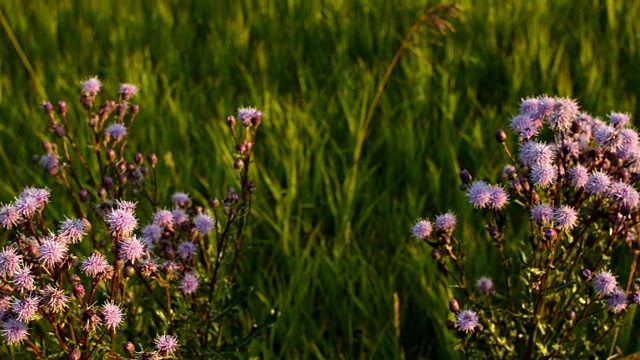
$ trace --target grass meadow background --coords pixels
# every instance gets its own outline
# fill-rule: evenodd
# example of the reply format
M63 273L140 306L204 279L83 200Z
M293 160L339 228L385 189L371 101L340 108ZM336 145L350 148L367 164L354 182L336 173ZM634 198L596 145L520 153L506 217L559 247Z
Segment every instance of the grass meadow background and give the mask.
M462 8L452 34L439 35L425 26L413 36L389 79L369 126L365 126L366 112L401 41L432 1L139 1L31 1L5 0L0 3L0 201L9 201L26 185L47 185L54 191L52 203L62 203L66 194L30 160L48 134L46 119L39 107L42 100L66 100L79 115L80 81L97 74L104 83L103 91L115 95L121 81L136 84L141 111L132 130L135 147L146 153L155 151L160 159L160 188L167 201L173 191L188 190L197 201L224 194L227 185L235 183L224 116L243 106L256 106L266 112L256 150L258 187L250 245L244 253L240 285L255 287L244 326L265 318L273 306L282 312L274 328L257 338L247 350L247 357L298 359L302 358L389 359L407 358L454 359L461 356L452 349L458 340L445 327L451 290L443 287L429 249L410 239L409 229L415 218L455 210L460 220L460 237L468 243L469 277L494 276L500 288L498 256L483 232L479 214L472 212L459 188L458 168L468 167L476 178L496 179L506 159L493 135L497 127L507 128L521 98L543 94L577 98L584 110L603 117L613 110L639 115L640 67L640 2L607 0L563 1L457 1ZM624 353L638 352L637 329L630 322L621 334L619 343ZM400 301L401 336L397 337L394 325L394 295L397 291ZM63 218L64 206L47 210Z

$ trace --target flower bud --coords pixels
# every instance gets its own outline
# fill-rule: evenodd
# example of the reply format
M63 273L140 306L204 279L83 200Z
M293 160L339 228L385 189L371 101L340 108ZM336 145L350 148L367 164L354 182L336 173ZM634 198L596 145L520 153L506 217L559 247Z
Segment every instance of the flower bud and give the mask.
M124 270L124 272L125 276L129 278L134 276L135 274L135 269L133 266L129 265L127 265Z
M456 329L456 325L455 321L451 320L447 320L446 323L447 328L451 330L455 330Z
M460 310L459 304L457 300L455 298L450 300L449 301L449 307L450 311L454 313L458 313Z
M102 184L103 186L106 190L110 190L113 186L113 179L110 177L109 176L105 176L105 177Z
M124 175L120 175L118 179L121 184L126 184L128 182L128 178L127 176L123 174Z
M140 153L139 152L135 154L135 163L139 165L143 164L144 160L144 156Z
M66 115L67 111L67 105L65 101L59 101L58 104L58 113L63 116Z
M85 295L85 291L84 286L80 283L75 283L73 287L73 293L75 297L79 299L83 299Z
M151 153L153 154L148 155L147 159L151 165L152 167L156 167L155 166L157 162L157 157L155 153Z
M209 199L209 205L214 208L218 208L220 205L220 200L214 197Z
M129 341L128 341L124 343L123 348L126 353L131 357L133 357L135 353L135 346L133 342Z
M108 161L114 161L116 157L116 153L115 150L111 149L107 149L105 152L106 158Z
M67 134L66 130L62 125L58 124L53 124L50 129L55 133L58 138L62 138L66 136Z
M231 128L234 128L236 123L236 120L234 116L233 115L229 115L228 117L227 115L226 121L227 125Z
M503 144L506 142L507 136L507 135L502 129L498 129L495 133L496 140L500 143Z
M240 159L236 159L234 163L234 168L237 170L242 170L244 167L244 162Z
M33 155L32 158L32 163L36 164L39 163L40 157L37 155Z
M571 310L572 311L567 311L565 315L565 318L570 321L574 320L576 318L576 314L575 311Z
M549 228L545 230L544 235L544 236L547 241L554 241L557 237L557 233L553 228Z
M98 195L101 200L105 201L107 197L107 191L104 187L98 189Z
M139 104L132 104L130 108L130 110L132 114L136 114L140 111L140 107Z
M42 106L43 110L48 114L51 115L53 112L53 108L52 104L48 101L43 101Z
M249 194L253 193L256 187L256 184L253 182L248 182L245 188Z
M580 276L582 280L588 280L590 279L592 275L592 271L588 269L583 269L580 275Z
M87 201L89 198L89 192L85 189L80 189L78 193L81 201Z
M79 283L81 280L79 275L75 274L71 274L69 277L69 280L73 283Z
M251 121L252 125L256 126L260 125L261 121L261 114L259 114L254 117L251 118Z
M244 154L242 153L246 152L247 148L246 144L242 143L243 144L238 144L236 145L236 149L240 154Z
M464 185L469 185L471 184L473 179L471 174L470 173L467 169L461 169L459 176L463 184Z
M70 360L80 360L82 354L79 348L78 347L74 347L69 353L68 358Z
M440 251L436 249L433 249L431 253L432 258L437 261L439 261L440 260L442 256Z
M49 152L53 151L55 145L48 141L43 141L42 146L43 150L47 152Z

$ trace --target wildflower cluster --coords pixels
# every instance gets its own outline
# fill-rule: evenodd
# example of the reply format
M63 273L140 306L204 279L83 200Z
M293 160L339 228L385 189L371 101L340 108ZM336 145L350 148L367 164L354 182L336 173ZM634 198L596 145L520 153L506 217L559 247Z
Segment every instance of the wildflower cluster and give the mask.
M463 245L452 233L440 229L432 236L432 224L423 218L412 227L413 235L431 245L433 258L437 260L446 284L455 283L469 309L461 311L457 299L451 299L449 307L456 317L447 324L465 339L459 347L470 357L475 351L494 358L537 357L585 357L604 352L604 341L610 334L616 340L612 333L630 306L639 303L640 293L636 284L636 255L627 274L617 277L614 256L625 256L625 246L633 254L640 250L637 228L640 223L640 196L635 188L640 176L640 145L637 131L631 127L629 114L610 113L606 122L581 111L575 100L543 96L521 100L518 114L511 120L510 128L516 134L518 151L514 157L507 145L507 134L502 130L496 131L496 140L502 145L510 162L502 169L502 185L474 179L468 170L461 170L462 187L471 206L484 211L486 230L500 257L502 278L495 286L489 277L475 278L475 290L468 285ZM627 279L626 283L619 284L619 278ZM530 224L525 228L522 219Z
M228 351L235 352L273 322L277 313L249 331L234 323L242 320L235 315L248 294L246 290L237 288L234 280L248 224L252 195L256 187L250 179L249 169L262 113L254 109L240 109L238 117L245 130L236 134L235 117L227 118L237 152L234 168L238 170L239 192L230 186L221 201L213 197L201 204L184 192L175 193L164 208L157 199L155 169L157 158L151 153L146 159L141 153L129 154L127 144L131 126L140 107L130 103L138 88L129 84L121 84L118 101L108 100L97 106L102 85L96 77L83 82L80 103L87 113L89 137L78 136L82 131L69 131L69 125L77 125L67 120L67 104L61 100L55 112L50 102L44 102L43 107L56 140L44 143L45 154L38 159L39 164L65 188L71 192L77 214L66 218L52 229L45 213L51 197L50 189L27 188L11 203L0 205L0 226L5 234L0 245L0 328L2 338L7 345L26 351L39 358L66 356L70 359L108 358L123 356L141 359L217 357ZM151 349L139 348L135 344L152 347ZM150 214L149 219L139 214Z

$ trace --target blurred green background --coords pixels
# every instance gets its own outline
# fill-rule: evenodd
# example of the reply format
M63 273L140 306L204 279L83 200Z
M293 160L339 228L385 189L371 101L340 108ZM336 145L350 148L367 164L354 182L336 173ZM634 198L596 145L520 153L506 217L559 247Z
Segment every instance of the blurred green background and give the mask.
M441 286L430 250L410 239L409 228L416 217L436 215L453 208L461 222L460 236L469 246L469 277L500 275L496 250L488 246L479 218L466 203L457 176L460 167L469 168L477 178L496 179L506 159L493 135L498 127L507 128L521 98L543 94L577 98L584 110L601 117L613 110L638 114L637 94L640 89L640 2L607 0L573 1L458 1L461 11L457 19L450 19L456 32L441 34L425 23L410 39L383 92L369 125L365 126L366 115L391 60L414 23L435 2L413 1L134 1L31 1L3 0L0 4L3 19L0 33L0 201L10 201L25 185L52 185L30 157L41 153L40 140L47 138L47 122L39 107L42 100L65 100L77 110L81 81L94 74L104 81L104 90L115 96L120 82L138 84L141 112L136 121L134 147L146 152L155 151L161 160L161 189L167 199L173 191L188 190L197 200L223 195L227 185L234 182L225 116L242 106L256 106L266 112L257 148L258 188L250 247L244 254L240 282L256 288L247 327L277 306L282 313L275 327L250 344L248 355L264 358L311 358L382 359L409 358L447 359L461 356L452 349L458 340L444 328L450 290ZM639 350L628 328L618 341L625 353ZM394 292L400 297L401 337L394 327Z

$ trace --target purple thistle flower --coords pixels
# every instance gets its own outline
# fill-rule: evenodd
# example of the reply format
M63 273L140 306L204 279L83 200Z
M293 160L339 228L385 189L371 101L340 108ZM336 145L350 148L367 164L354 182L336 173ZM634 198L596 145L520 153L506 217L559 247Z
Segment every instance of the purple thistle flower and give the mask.
M14 274L19 269L22 262L22 255L16 254L16 250L12 247L8 246L3 248L2 252L0 252L0 276L5 277Z
M120 94L123 100L130 100L131 98L137 94L137 87L133 85L124 83L126 84L121 84L119 91Z
M39 296L30 295L26 295L22 300L18 299L14 299L12 306L12 310L15 315L19 321L27 322L35 318L37 314L40 300Z
M108 328L106 329L114 330L120 325L123 319L123 314L122 310L119 306L112 302L106 302L101 308L101 317L105 326Z
M247 108L240 108L238 111L238 119L244 123L246 125L247 125L251 124L251 120L257 118L262 117L263 113L254 108L249 107Z
M616 154L621 159L626 160L637 150L639 143L639 136L637 132L633 129L625 128L620 131L620 136L622 139L622 145Z
M484 294L487 294L495 292L494 284L493 283L491 279L486 277L480 277L476 282L476 287L478 291Z
M203 213L197 215L194 219L194 226L197 232L202 235L207 235L212 229L214 225L213 219L208 215Z
M447 233L452 233L456 226L457 220L455 214L451 212L446 213L441 215L436 216L435 221L435 225L437 230Z
M11 204L6 204L8 205L3 205L0 209L0 225L4 228L10 230L19 223L21 219L20 215L15 206Z
M30 291L35 289L35 280L31 272L31 265L27 265L19 269L13 274L13 278L12 283L15 287L15 289L22 292L25 291Z
M116 200L116 209L123 210L133 213L135 212L136 206L137 206L135 202L128 201L124 200Z
M522 99L520 103L519 108L521 114L536 114L539 112L540 108L540 102L538 98L524 98L526 99Z
M537 187L544 188L555 184L557 177L557 172L555 166L550 164L543 164L541 165L533 166L530 172L529 177L533 185Z
M605 302L608 309L612 312L616 314L620 313L627 308L627 302L628 298L625 292L617 288L605 297Z
M472 205L476 208L484 208L488 207L491 203L491 196L492 198L491 188L486 182L479 180L472 183L468 189L466 194L471 205Z
M51 311L55 313L62 312L68 305L69 298L66 296L62 290L48 284L41 292L42 300L43 304Z
M2 323L2 335L8 345L19 345L28 338L28 332L27 327L25 323L15 319L10 318L3 322Z
M137 227L137 220L134 215L132 210L126 209L118 209L112 210L107 216L106 221L112 233L120 237L129 237Z
M527 140L532 138L538 135L543 125L542 122L535 119L529 114L521 114L513 118L510 124L511 129L518 134L521 139Z
M165 335L160 335L155 340L155 345L156 349L160 354L162 356L166 356L169 354L173 353L176 349L178 345L178 341L175 336Z
M162 228L156 224L149 224L143 228L142 233L143 238L146 242L149 246L149 244L153 244L157 242L161 239L162 235Z
M173 216L170 210L158 210L154 215L154 224L155 224L163 228L172 228L173 224Z
M157 264L155 260L152 258L148 257L142 260L141 259L139 266L140 272L144 277L148 277L156 273L157 271Z
M57 241L56 236L52 236L47 238L40 246L40 254L37 259L42 262L43 266L49 269L53 268L53 267L62 263L66 256L68 249L67 245L63 242Z
M548 225L552 222L554 214L554 210L552 206L547 204L539 204L531 209L531 219L535 221L538 225Z
M640 196L636 190L630 185L620 181L616 181L610 185L607 193L608 197L614 201L621 206L632 208L636 208L640 201Z
M93 306L91 306L84 311L83 316L84 325L83 326L83 330L87 332L92 333L101 325L101 321L100 317L95 310Z
M593 282L593 286L597 293L604 296L608 295L614 292L617 288L618 284L616 279L611 272L607 271L602 271L595 275Z
M94 252L91 256L85 259L82 264L82 271L86 273L89 277L95 278L103 275L104 274L110 274L112 271L112 267L104 256L98 252Z
M594 194L606 194L608 190L611 183L611 178L606 173L599 171L594 171L589 177L585 185L585 191Z
M55 175L59 172L60 168L60 161L58 156L50 152L46 153L39 159L38 164L43 168L44 168L47 173L51 175Z
M15 205L15 209L19 215L26 219L32 218L38 210L39 208L37 199L35 197L31 197L20 197L16 200Z
M543 97L538 97L539 105L538 117L543 118L547 118L551 116L555 108L556 100L556 99L551 97L545 96L541 96Z
M36 188L30 187L24 189L20 194L19 198L27 198L27 197L36 199L38 210L42 210L49 201L50 195L50 191L45 188Z
M91 77L83 82L82 86L82 90L84 94L86 94L90 96L95 96L100 90L102 84L101 84L100 80L96 77Z
M614 126L615 128L620 129L628 125L630 121L630 117L629 114L623 113L612 113L608 115L610 123L610 124Z
M597 143L599 144L602 149L615 152L622 147L623 143L623 139L619 134L614 127L604 124L598 124L593 130L593 134Z
M123 240L120 243L119 255L122 260L126 260L134 263L141 258L145 251L144 245L138 238L134 236Z
M109 125L105 130L105 136L106 136L114 141L119 141L123 140L126 136L127 134L127 130L125 126L121 124L117 123L116 123Z
M189 221L189 218L186 212L182 209L176 209L172 211L172 215L174 224L179 226Z
M470 310L462 310L456 314L456 326L458 330L467 333L473 332L479 324L479 320L477 315L474 311Z
M522 164L526 166L531 167L543 165L552 164L555 158L555 149L549 145L533 141L528 141L522 145L519 156L519 159Z
M418 219L413 225L411 230L412 234L416 239L421 240L426 240L431 235L432 229L432 225L430 221L425 219Z
M568 175L571 182L576 189L583 188L586 184L589 177L587 168L579 164L568 170Z
M555 130L565 131L570 129L573 121L579 114L578 105L574 100L565 98L556 99L551 115L548 118L548 122L551 128Z
M197 276L193 273L186 273L180 281L180 285L179 285L181 292L185 295L189 295L195 293L198 287L199 283Z
M566 229L569 230L573 228L576 224L578 219L578 215L577 211L570 206L564 205L555 209L554 214L554 222L558 227L558 228L562 230Z
M0 319L4 318L9 313L11 309L11 297L7 295L0 297Z
M60 228L59 236L64 239L68 240L69 243L74 244L80 242L82 238L86 233L85 224L85 220L81 219L76 220L68 219L68 218L62 222Z
M498 185L494 185L489 188L490 197L490 201L488 207L495 210L500 210L505 207L508 203L508 195L502 187Z
M193 243L189 241L184 241L179 244L177 248L177 252L178 256L184 260L186 260L190 258L195 254L196 250L196 245Z
M178 192L172 195L172 203L175 209L176 208L184 208L188 207L191 203L191 200L187 194L183 192Z

